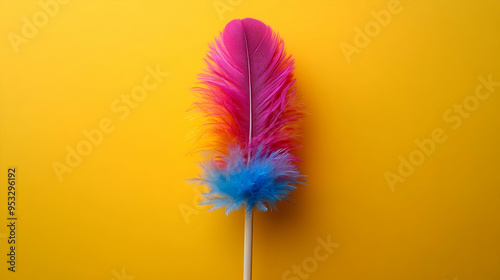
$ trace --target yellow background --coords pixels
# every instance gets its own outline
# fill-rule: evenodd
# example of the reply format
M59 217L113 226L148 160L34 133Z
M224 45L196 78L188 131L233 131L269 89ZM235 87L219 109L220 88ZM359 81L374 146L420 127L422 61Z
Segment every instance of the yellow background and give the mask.
M401 9L384 28L370 30L373 36L368 45L346 58L340 47L343 42L355 46L355 28L363 29L375 19L370 11L388 10L389 1L252 1L248 0L194 1L92 1L74 0L60 5L57 13L16 51L8 36L22 35L23 16L33 23L33 16L42 9L37 1L1 0L0 5L0 237L0 279L240 279L242 275L243 215L240 211L226 217L222 211L208 212L197 204L200 191L183 180L197 175L200 155L188 155L195 145L184 138L201 121L189 119L186 110L194 100L189 88L196 84L196 75L201 71L207 46L230 19L249 17L259 18L281 34L296 62L297 86L308 113L303 126L302 172L309 175L308 185L293 192L295 205L280 202L278 212L256 214L254 228L254 279L282 279L284 273L314 256L318 237L340 244L326 261L320 261L308 279L438 279L500 279L500 147L500 86L455 130L442 114L474 93L481 75L500 82L500 1L400 1ZM435 128L441 128L448 138L407 178L391 189L384 175L387 171L397 175L400 155L407 159L417 148L414 140L429 138ZM7 167L18 167L17 273L8 272L6 260ZM60 183L54 171L53 162L65 163L67 145L74 149L85 137L81 131L96 129L103 118L111 120L115 128L69 173L64 173ZM111 109L112 103L141 85L149 67L158 67L169 74L123 119Z

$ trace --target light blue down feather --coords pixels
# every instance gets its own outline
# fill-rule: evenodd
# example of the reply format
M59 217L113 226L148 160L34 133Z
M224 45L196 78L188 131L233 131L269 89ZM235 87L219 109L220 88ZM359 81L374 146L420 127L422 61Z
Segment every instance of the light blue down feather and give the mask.
M204 194L205 200L199 204L214 205L209 210L225 208L226 215L233 211L246 206L246 211L250 211L254 208L260 211L275 210L277 202L281 200L287 200L290 192L296 188L293 184L303 184L302 177L294 163L294 156L288 152L281 150L270 152L264 152L259 149L256 154L252 155L248 165L246 157L241 149L233 147L229 149L230 154L222 159L226 166L221 166L214 160L209 161L201 164L203 171L202 175L198 178L193 180L206 185L211 190Z

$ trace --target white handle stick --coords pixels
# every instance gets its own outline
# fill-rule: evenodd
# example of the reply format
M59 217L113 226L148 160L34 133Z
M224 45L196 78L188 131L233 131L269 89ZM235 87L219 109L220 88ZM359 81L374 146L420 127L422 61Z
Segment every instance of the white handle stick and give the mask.
M249 211L251 212L246 212L245 218L245 222L244 245L244 259L243 280L251 280L252 278L252 246L253 224L253 211Z

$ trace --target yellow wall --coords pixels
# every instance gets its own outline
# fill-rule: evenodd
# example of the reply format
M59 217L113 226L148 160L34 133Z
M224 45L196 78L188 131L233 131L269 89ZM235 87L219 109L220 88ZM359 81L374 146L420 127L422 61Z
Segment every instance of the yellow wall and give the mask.
M200 121L188 120L186 111L194 99L188 88L195 85L208 44L232 18L257 17L279 31L296 60L297 87L307 107L301 165L310 185L293 192L295 205L281 202L278 212L256 214L254 229L254 279L406 279L425 280L500 279L500 171L500 131L500 1L391 1L252 1L246 0L160 1L0 0L0 168L0 279L9 279L240 279L242 274L243 213L235 213L226 217L222 211L208 212L197 204L200 191L183 180L197 176L199 155L187 155L195 146L184 138ZM7 271L7 168L17 167L16 273ZM85 155L80 160L68 151L78 150ZM83 131L93 137L90 143Z

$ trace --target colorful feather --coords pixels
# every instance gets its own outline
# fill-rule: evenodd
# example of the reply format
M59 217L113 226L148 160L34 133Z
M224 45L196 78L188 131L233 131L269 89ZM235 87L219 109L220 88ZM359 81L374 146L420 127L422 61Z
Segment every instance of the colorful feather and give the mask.
M203 173L196 181L207 185L210 190L205 196L204 204L213 204L213 209L226 207L226 214L245 206L247 211L254 209L265 211L275 208L277 202L287 198L297 183L301 183L303 176L299 173L296 164L299 159L290 153L297 148L298 124L302 117L302 105L297 101L293 75L294 63L292 57L286 54L283 41L270 27L255 19L248 18L241 20L234 20L227 24L224 30L210 47L206 60L207 68L200 77L203 86L195 89L200 99L195 106L208 120L201 133L210 135L207 149L213 152L212 160L202 163Z

